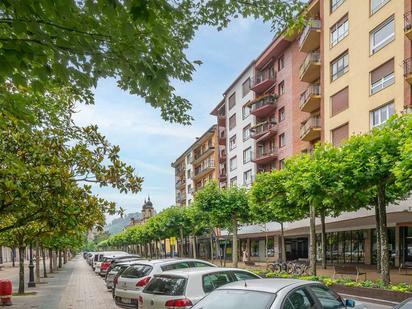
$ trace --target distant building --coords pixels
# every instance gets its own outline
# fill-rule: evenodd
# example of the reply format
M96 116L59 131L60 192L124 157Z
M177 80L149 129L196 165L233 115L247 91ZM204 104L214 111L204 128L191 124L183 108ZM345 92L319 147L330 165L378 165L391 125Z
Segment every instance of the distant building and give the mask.
M150 199L150 197L148 197L147 201L146 198L142 207L141 216L140 218L136 218L132 217L129 224L124 228L126 228L136 225L141 225L147 222L147 220L148 220L156 214L156 212Z

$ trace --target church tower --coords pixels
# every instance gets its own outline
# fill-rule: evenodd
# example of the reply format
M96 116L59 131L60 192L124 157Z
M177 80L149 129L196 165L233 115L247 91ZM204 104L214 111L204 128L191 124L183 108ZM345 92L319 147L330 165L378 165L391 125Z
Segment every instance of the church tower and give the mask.
M144 223L150 218L155 215L155 211L152 203L150 199L150 197L149 196L147 202L146 199L142 207L142 223Z

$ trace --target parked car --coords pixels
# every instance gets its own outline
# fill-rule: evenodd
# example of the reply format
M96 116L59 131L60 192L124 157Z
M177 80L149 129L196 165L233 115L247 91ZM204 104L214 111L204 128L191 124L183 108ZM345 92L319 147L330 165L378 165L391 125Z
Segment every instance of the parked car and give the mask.
M128 255L112 256L104 256L104 257L100 266L100 269L99 274L104 277L106 274L110 266L116 261L128 260L133 259L140 259L142 258L138 255L134 255L126 254Z
M232 282L256 279L261 279L255 274L245 270L234 268L191 268L189 269L183 269L168 271L154 276L153 278L141 293L139 293L138 299L139 309L159 309L181 307L181 306L190 307L197 303L209 293L217 288Z
M148 283L153 276L162 272L172 270L184 268L213 267L217 266L202 260L194 259L159 259L155 260L140 261L130 266L125 270L124 270L114 283L116 284L115 292L115 301L118 306L129 308L136 308L138 304L138 294Z
M399 304L394 307L393 309L412 309L412 298L409 298L405 300Z
M128 254L127 252L117 251L112 251L108 252L99 252L95 254L93 264L93 269L95 272L96 273L100 273L100 267L102 262L105 257L112 257L123 256Z
M107 273L105 280L106 286L108 289L113 289L114 287L114 279L118 276L127 268L134 263L136 262L134 261L128 261L124 262L118 263Z
M332 290L318 282L298 280L296 279L281 279L270 279L250 280L234 282L219 288L214 291L197 303L190 309L247 309L251 308L256 309L327 309L331 308L335 309L346 308L366 308L362 303L351 300L344 300ZM185 302L183 297L182 300L176 300L174 306L178 307ZM170 303L172 309L174 304ZM163 305L167 308L167 304Z

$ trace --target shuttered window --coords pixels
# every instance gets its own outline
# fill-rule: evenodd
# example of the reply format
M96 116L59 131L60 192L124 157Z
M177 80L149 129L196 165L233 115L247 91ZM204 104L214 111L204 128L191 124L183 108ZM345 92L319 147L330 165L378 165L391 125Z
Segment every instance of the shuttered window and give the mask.
M236 93L233 93L229 98L229 110L233 108L236 104Z
M335 146L340 146L342 143L343 142L348 139L349 133L349 127L348 123L346 124L341 126L333 130L332 131L332 144Z
M391 59L391 60L385 63L371 72L370 75L371 81L370 94L374 94L387 87L393 84L394 84L395 80L394 71L394 59Z
M350 88L346 87L331 97L331 112L332 116L334 116L347 109L348 107L348 99L349 89Z
M234 128L236 125L236 114L233 114L229 119L229 128L230 130Z

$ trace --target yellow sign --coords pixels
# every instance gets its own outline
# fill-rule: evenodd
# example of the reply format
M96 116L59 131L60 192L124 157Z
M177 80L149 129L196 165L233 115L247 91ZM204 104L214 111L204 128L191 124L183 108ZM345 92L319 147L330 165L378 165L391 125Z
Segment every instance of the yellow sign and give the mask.
M176 245L177 244L176 237L171 237L170 240L170 245Z

